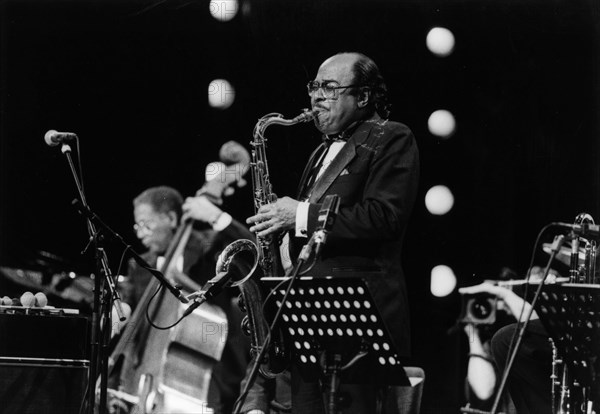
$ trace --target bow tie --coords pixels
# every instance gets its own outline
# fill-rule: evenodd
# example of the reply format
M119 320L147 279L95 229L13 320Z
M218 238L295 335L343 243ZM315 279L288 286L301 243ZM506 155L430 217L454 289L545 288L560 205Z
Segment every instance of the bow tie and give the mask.
M360 120L353 123L347 128L341 132L336 134L326 135L323 136L323 140L326 144L330 144L334 142L346 141L350 138L357 128L357 127L364 121Z
M344 142L348 140L349 136L342 133L338 134L332 135L325 135L323 136L323 140L326 144L330 144L334 142Z

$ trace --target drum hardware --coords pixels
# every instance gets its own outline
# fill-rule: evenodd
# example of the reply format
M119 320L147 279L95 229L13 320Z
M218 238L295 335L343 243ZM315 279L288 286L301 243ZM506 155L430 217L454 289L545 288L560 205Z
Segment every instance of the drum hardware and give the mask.
M596 258L597 242L578 235L573 232L571 244L572 250L570 258L570 272L569 274L571 283L594 283L596 267ZM593 217L587 213L582 212L575 217L574 225L577 226L595 225ZM581 261L579 251L581 246L584 253L584 259Z
M600 288L598 284L597 254L598 246L597 242L574 232L570 234L572 239L569 260L569 276L571 284L564 285L565 292L551 293L545 297L547 301L540 310L540 317L551 336L550 340L552 347L552 402L553 414L594 414L600 407L600 378L596 378L599 365L594 363L599 357L592 349L586 350L592 343L591 349L600 346ZM574 226L595 226L594 218L588 213L579 213L575 219ZM557 294L560 302L555 305L560 306L561 312L553 316L547 315L546 310L553 308L553 299ZM560 352L559 347L564 344L565 335L572 339L567 342L578 342L573 346L579 349L574 352L571 348L563 346L564 356ZM573 288L580 291L577 295L566 293ZM592 327L582 335L581 326ZM558 318L565 318L558 328ZM581 301L579 305L572 306L575 300ZM572 310L575 315L564 315ZM579 359L573 357L574 353L582 357Z
M570 266L571 260L572 250L570 246L570 242L567 241L557 254L556 256L556 260L567 266ZM585 259L586 252L583 248L579 247L578 252L578 258L582 263ZM551 243L543 243L543 251L549 255L550 252Z
M484 411L476 410L468 406L461 408L461 412L465 413L480 414L498 414L498 410L500 405L501 399L505 389L508 378L508 375L513 365L525 331L527 327L533 311L533 306L535 305L550 271L550 267L560 249L564 242L564 236L560 235L560 236L555 237L551 250L550 257L544 270L542 278L537 284L537 288L528 313L525 317L524 321L521 325L516 338L512 352L509 356L508 361L501 379L490 412Z

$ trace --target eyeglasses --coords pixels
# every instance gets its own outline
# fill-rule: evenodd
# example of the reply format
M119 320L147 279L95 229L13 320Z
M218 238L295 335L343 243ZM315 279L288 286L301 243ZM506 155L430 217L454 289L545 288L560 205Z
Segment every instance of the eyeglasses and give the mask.
M337 99L339 95L338 90L343 89L354 87L359 87L363 85L354 84L350 85L342 86L338 83L334 81L325 81L320 83L316 81L310 81L307 85L308 95L311 96L321 90L325 99Z
M142 220L137 222L133 225L133 228L134 232L143 231L151 231L155 230L158 224L157 222L153 220L145 221Z

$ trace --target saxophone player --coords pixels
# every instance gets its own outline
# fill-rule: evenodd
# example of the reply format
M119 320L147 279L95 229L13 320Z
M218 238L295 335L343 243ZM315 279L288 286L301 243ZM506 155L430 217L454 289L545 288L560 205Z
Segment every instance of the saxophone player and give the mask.
M323 135L324 141L313 153L305 169L296 198L284 197L273 203L262 206L255 215L247 219L251 231L263 238L289 231L292 258L316 228L318 212L326 195L337 194L340 198L339 212L319 262L313 268L311 275L318 276L332 275L341 277L358 273L366 275L371 284L374 297L400 356L408 356L410 351L409 320L406 287L400 259L403 239L417 191L419 170L418 150L414 136L408 126L388 120L387 88L376 64L368 57L359 53L339 53L325 60L319 68L316 78L307 85L312 109L317 115L313 123ZM324 404L317 384L305 383L292 365L291 370L292 410L298 413L325 413ZM375 386L363 385L352 391L353 401L349 412L375 412L377 390ZM265 384L257 384L251 391L244 407L243 412L268 412L269 397L259 390Z

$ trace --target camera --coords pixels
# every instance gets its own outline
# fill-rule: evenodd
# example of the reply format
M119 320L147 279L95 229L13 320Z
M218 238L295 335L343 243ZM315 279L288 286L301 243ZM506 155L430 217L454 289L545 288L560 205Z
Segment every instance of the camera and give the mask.
M480 293L476 294L464 294L462 297L462 307L460 319L460 323L465 324L492 325L496 320L497 304L498 300L496 296L485 293Z

